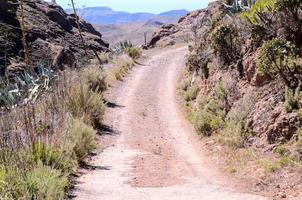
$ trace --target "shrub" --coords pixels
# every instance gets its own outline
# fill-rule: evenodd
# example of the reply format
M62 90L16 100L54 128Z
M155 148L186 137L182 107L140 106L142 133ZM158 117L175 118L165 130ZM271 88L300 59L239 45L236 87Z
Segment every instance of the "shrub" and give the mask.
M194 126L198 133L202 134L205 136L210 136L215 132L224 127L225 125L223 118L223 112L220 108L218 104L218 100L213 99L208 102L204 108L196 113L194 119Z
M289 87L294 88L298 86L299 82L295 75L300 73L300 66L296 64L300 60L298 56L298 50L295 45L288 41L276 38L263 44L258 57L257 66L260 72L264 74L273 75L277 73L280 75L285 84Z
M88 155L90 151L96 148L96 143L95 139L96 135L96 131L91 126L86 124L83 120L79 119L74 119L70 128L68 131L69 138L70 142L73 147L74 148L72 148L79 161L81 161Z
M196 85L192 85L192 86L187 87L189 88L185 88L187 89L185 93L185 99L188 103L188 101L192 101L196 99L200 90L200 88Z
M241 148L245 147L246 144L248 139L252 136L251 132L248 128L246 122L246 120L252 109L253 108L258 97L257 93L253 92L247 92L241 99L234 104L233 105L231 109L228 113L225 120L226 125L225 129L222 130L219 138L219 142L233 148Z
M60 148L56 148L46 144L45 143L40 141L35 144L32 151L30 156L32 161L34 161L36 165L37 163L41 163L46 166L49 166L55 169L61 170L65 172L72 170L77 166L77 162L73 155L72 149L64 149L64 147Z
M140 58L141 54L140 50L138 48L132 47L128 47L125 49L125 53L134 60L138 60L136 59Z
M286 156L290 154L290 151L285 147L287 146L281 145L277 146L274 150L274 152L280 155L281 156Z
M1 165L0 168L0 199L8 200L17 199L31 199L30 196L31 195L28 190L27 187L25 179L25 173L21 171L21 170L14 166L7 166Z
M215 86L214 91L215 97L217 97L219 101L226 102L228 99L229 93L227 89L225 88L221 82L220 80Z
M128 72L130 70L133 68L134 64L133 60L127 55L123 55L119 57L117 57L113 60L115 66L114 75L116 79L121 81L123 78Z
M220 117L216 116L209 112L205 111L201 111L196 114L194 122L194 126L198 133L202 134L205 136L211 136L214 132L218 130L224 126L224 122Z
M59 170L56 170L48 166L44 166L44 165L40 163L35 167L31 170L30 170L26 176L25 181L26 187L29 192L30 196L29 200L30 199L38 200L41 199L47 199L59 200L64 199L65 195L65 191L68 187L69 183L67 176L63 175Z
M295 89L297 90L292 90L287 87L286 86L285 95L285 105L286 111L290 113L291 112L294 110L296 110L300 109L301 105L300 100L300 86Z
M101 69L100 69L96 67L92 68L89 68L84 71L84 77L86 78L89 89L93 91L94 92L102 93L103 92L107 89L106 76L101 70Z
M105 52L102 52L99 57L101 62L101 64L105 64L109 63L110 57L109 59L109 54Z
M72 86L69 91L67 104L70 111L75 118L83 118L86 123L94 125L98 125L100 124L103 117L105 111L105 107L102 94L97 93L90 90L88 86L84 84L80 84L79 86Z
M238 33L238 30L232 25L221 25L215 29L212 35L212 42L211 44L215 51L215 54L219 55L227 65L228 65L235 62L240 56L240 37Z

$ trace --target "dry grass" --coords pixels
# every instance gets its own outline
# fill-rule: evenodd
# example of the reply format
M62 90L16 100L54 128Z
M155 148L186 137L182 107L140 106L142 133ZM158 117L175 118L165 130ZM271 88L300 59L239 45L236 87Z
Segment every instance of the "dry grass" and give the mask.
M114 57L112 62L113 62L112 66L113 64L112 70L111 70L108 72L106 82L110 85L114 84L117 81L122 81L125 75L133 68L135 64L132 58L125 54L122 54L122 55Z
M58 79L53 85L51 90L47 96L43 96L34 103L30 102L24 106L0 113L0 149L0 199L64 199L65 195L65 191L69 185L68 177L83 160L96 145L95 140L96 132L95 125L101 123L105 108L102 93L106 88L105 78L99 70L97 74L96 68L78 72L74 71L63 72Z

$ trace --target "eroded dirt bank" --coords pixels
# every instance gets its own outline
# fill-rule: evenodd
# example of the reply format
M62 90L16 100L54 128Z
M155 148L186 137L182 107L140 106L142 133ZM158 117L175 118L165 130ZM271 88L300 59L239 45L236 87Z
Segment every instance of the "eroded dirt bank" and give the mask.
M176 91L177 79L184 66L186 48L180 48L160 50L157 54L146 60L143 65L135 68L120 87L113 88L112 93L118 94L110 100L113 106L107 111L106 124L112 126L113 130L118 133L117 140L113 145L95 157L92 163L97 169L89 172L81 177L75 191L76 199L83 200L89 199L94 200L102 199L110 200L129 199L133 200L150 199L163 200L167 199L214 200L258 200L266 198L255 195L237 192L225 183L221 182L219 178L204 164L203 157L192 143L193 130L183 116L176 101Z

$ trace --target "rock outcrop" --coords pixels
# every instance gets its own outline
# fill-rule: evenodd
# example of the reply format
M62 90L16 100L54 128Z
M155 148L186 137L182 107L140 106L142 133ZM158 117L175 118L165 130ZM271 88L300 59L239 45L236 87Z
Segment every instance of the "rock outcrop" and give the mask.
M223 5L215 3L210 3L206 9L202 9L190 12L187 15L180 18L177 24L173 25L174 24L168 25L164 25L154 33L151 39L148 44L149 47L162 46L167 46L172 45L179 42L186 42L194 40L195 36L200 29L202 29L203 23L208 23L206 24L212 23L212 15L218 15L217 11L221 12L223 9Z
M43 65L57 69L62 69L66 67L75 67L82 64L78 61L83 61L82 57L86 54L80 39L78 27L75 15L69 15L59 6L55 4L46 2L42 0L24 0L24 21L26 29L26 39L29 50L30 66L22 65L17 63L24 63L24 57L21 26L21 13L19 1L13 0L12 1L0 0L0 75L14 75L17 71L22 69L21 65L25 68L33 68L39 65ZM93 54L92 49L99 52L108 50L109 44L103 41L101 33L95 30L92 25L80 19L80 27L88 50L89 56Z

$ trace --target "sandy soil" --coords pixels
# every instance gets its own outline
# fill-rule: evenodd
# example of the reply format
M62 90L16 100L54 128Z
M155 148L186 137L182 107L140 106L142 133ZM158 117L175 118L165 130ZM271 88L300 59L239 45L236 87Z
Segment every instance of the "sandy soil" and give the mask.
M112 88L109 100L111 105L107 113L105 122L112 127L112 133L119 133L115 137L116 141L102 152L96 155L91 162L95 169L87 172L79 178L74 194L78 200L120 200L124 199L135 200L220 200L258 200L267 198L251 194L243 193L233 187L226 179L222 179L205 161L205 157L200 153L194 131L183 115L176 99L176 87L178 78L184 66L184 56L187 49L183 47L172 49L163 49L146 60L143 65L136 67L125 79L123 83L117 87Z

